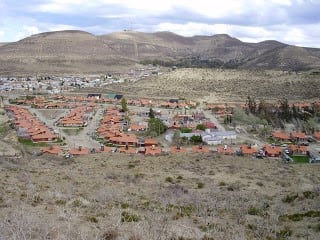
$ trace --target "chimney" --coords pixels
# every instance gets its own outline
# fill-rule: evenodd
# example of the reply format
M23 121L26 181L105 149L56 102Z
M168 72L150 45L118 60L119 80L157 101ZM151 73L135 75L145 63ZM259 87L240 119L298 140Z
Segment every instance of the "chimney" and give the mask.
M78 149L80 152L82 150L82 146L79 146Z

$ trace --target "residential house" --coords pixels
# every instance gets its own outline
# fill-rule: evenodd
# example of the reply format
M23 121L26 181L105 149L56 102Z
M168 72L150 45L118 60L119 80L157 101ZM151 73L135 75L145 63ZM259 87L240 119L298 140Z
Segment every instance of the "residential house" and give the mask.
M272 157L280 157L282 153L283 150L281 146L269 145L265 145L263 148L264 153L265 151L265 156Z
M186 153L187 151L187 149L183 147L179 146L172 146L171 149L171 153Z
M192 146L192 151L198 153L208 153L210 152L210 148L208 146L204 146L201 144L199 145Z
M41 148L41 152L44 153L50 154L59 155L62 153L62 150L60 146L48 146L50 147L45 147Z
M277 132L272 132L272 138L277 141L283 142L285 141L289 141L290 139L290 138L289 134L288 134L284 132L279 131Z
M146 146L145 149L145 155L152 155L150 156L160 155L162 152L162 148L155 145L151 145L153 146Z
M70 155L77 156L84 155L88 155L90 152L89 148L85 148L85 147L80 146L76 148L71 148L69 152Z
M307 141L308 138L305 133L301 132L292 132L291 131L290 136L291 141L297 142L302 141Z
M251 144L247 144L249 145L241 145L240 147L240 151L242 155L246 156L250 156L254 155L258 153L258 150L254 148Z
M226 145L220 145L219 147L218 145L217 151L218 153L226 155L233 155L235 154L235 150L231 147Z

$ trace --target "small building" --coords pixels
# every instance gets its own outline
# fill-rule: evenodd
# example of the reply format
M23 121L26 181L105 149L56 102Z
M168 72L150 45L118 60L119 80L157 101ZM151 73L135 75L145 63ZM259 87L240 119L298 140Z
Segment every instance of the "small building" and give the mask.
M290 138L289 134L288 134L284 132L272 132L272 138L276 140L281 142L284 141L289 141L290 139Z
M272 157L280 157L282 153L282 147L273 145L267 145L263 147L263 151L265 152L265 156Z
M186 153L187 151L187 149L183 147L179 146L175 146L171 147L171 153Z
M240 150L242 155L247 156L251 156L258 153L258 150L251 146L253 145L249 144L248 145L244 145L240 146Z
M217 148L217 152L221 154L228 155L233 155L235 154L235 150L233 148L226 145L221 145Z
M80 147L72 148L70 149L69 154L74 156L87 155L91 152L90 151L89 148L84 148L86 147L78 146Z
M290 136L291 141L299 142L300 141L307 141L308 138L305 133L301 132L292 132L291 131Z

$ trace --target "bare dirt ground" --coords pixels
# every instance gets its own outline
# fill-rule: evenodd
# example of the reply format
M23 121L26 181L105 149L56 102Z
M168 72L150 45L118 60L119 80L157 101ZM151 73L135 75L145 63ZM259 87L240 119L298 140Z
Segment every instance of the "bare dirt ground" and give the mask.
M297 74L293 73L289 74L281 71L259 71L237 70L204 69L184 68L165 73L156 77L151 77L135 82L129 82L121 84L108 85L108 88L121 92L129 96L152 97L180 97L190 99L196 99L211 102L244 102L249 95L260 99L271 100L277 100L280 98L286 98L290 100L302 100L316 98L320 89L318 82L319 76L312 76L308 73Z
M156 157L131 156L120 154L106 154L72 159L68 160L47 156L17 161L0 160L0 239L308 239L319 239L319 217L320 165L286 165L278 160L229 157L214 155L171 155ZM298 220L293 221L293 214Z

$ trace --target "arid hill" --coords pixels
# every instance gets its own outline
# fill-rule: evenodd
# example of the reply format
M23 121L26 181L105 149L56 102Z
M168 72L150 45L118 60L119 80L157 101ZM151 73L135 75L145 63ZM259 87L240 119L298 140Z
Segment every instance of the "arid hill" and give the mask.
M49 32L34 35L13 43L0 44L0 73L4 74L17 73L85 73L91 73L104 72L111 69L116 71L125 67L139 63L157 63L165 65L175 65L185 67L212 67L254 69L275 69L302 70L320 67L320 49L290 46L276 41L265 41L258 43L246 43L225 34L206 36L185 37L169 32L146 33L131 31L126 31L97 36L82 31L70 30L68 31Z

